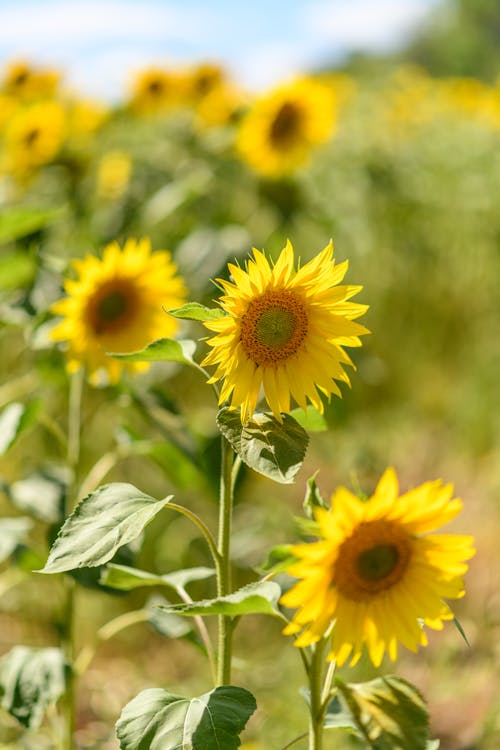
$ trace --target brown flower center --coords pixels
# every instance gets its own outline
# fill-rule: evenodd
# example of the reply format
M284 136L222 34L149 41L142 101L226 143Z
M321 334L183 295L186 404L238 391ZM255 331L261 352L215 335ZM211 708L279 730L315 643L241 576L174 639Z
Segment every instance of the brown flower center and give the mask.
M35 127L27 131L25 135L24 140L26 147L29 148L33 146L40 137L40 132L39 128Z
M97 336L105 335L110 332L114 333L128 325L135 312L137 299L136 291L131 284L122 280L115 280L102 286L90 301L87 311L89 325Z
M300 132L302 118L301 111L297 105L291 102L285 102L278 111L271 125L270 132L270 140L277 148L290 146Z
M411 539L399 524L384 519L360 524L349 538L344 541L340 547L334 573L334 582L340 593L349 599L356 601L367 600L398 583L405 574L411 555Z
M289 359L298 351L308 332L308 322L306 310L302 300L294 291L286 290L279 291L270 291L251 301L241 321L241 342L244 350L249 358L256 364L260 366L272 366Z

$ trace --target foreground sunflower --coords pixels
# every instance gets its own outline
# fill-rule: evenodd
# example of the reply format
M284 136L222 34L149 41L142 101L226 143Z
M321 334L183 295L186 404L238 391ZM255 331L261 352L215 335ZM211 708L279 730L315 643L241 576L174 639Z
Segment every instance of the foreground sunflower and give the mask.
M343 346L361 346L359 336L368 333L367 329L354 321L366 311L367 306L347 301L361 290L361 286L339 286L347 270L347 261L335 266L332 243L304 266L295 270L292 243L288 242L273 266L261 251L255 249L244 270L232 264L227 265L234 281L217 280L225 293L218 301L226 315L216 320L206 321L204 325L217 334L206 342L213 348L202 365L218 365L209 383L224 379L220 394L220 404L231 398L230 408L241 408L241 421L246 422L255 411L261 386L268 404L276 418L281 420L280 412L290 412L290 396L305 410L308 400L322 413L323 405L320 395L341 394L335 380L350 383L342 365L352 363Z
M462 502L452 498L453 488L438 481L428 482L399 496L397 477L393 469L387 469L369 501L363 501L344 488L339 488L333 496L331 510L319 509L316 514L321 540L313 543L294 545L290 551L298 559L287 571L301 580L281 598L282 605L299 609L284 632L298 635L294 645L302 648L318 641L332 629L330 659L341 665L351 656L351 665L358 661L365 644L373 665L379 666L386 650L393 661L397 658L398 641L412 651L427 643L423 624L440 631L443 621L454 617L443 600L459 598L465 594L461 577L467 570L466 560L473 556L473 538L467 535L428 534L452 519L461 511Z
M311 78L303 78L284 85L256 100L243 120L239 131L237 143L239 152L243 159L262 175L275 178L289 174L309 159L312 148L328 140L332 134L335 122L335 100L331 88Z
M102 371L107 371L109 382L116 383L124 366L121 362L106 355L106 352L126 353L139 350L155 339L172 336L177 329L177 321L164 313L163 307L175 307L184 304L186 293L184 283L177 273L177 268L167 251L151 252L149 239L135 240L129 239L122 250L115 242L105 248L102 260L90 255L84 259L72 261L72 265L78 276L77 280L67 280L64 286L68 296L52 305L52 312L65 318L51 331L54 341L68 341L68 369L73 372L85 364L92 384L100 381ZM127 363L126 370L137 371L148 369L145 363Z

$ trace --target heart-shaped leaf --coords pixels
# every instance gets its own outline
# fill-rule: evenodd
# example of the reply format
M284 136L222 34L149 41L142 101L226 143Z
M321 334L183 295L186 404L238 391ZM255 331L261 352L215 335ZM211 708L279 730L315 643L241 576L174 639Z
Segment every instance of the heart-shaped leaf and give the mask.
M162 338L156 340L149 344L143 349L139 351L127 353L110 353L114 358L129 362L151 362L155 361L170 362L176 362L193 366L197 366L193 359L193 355L196 349L196 342L189 340L178 340L167 338Z
M56 648L45 648L39 649L22 646L17 646L0 659L0 682L1 706L28 728L37 728L42 722L47 707L55 703L65 690L65 665L62 652Z
M168 503L172 496L161 500L157 500L143 493L131 484L125 483L112 483L102 487L82 500L65 522L55 540L44 568L39 573L57 573L84 567L94 567L109 561L118 549L138 537L144 528L163 507Z
M239 736L256 707L255 699L250 692L242 688L231 686L222 686L198 697L190 699L174 695L162 689L154 688L142 691L124 708L116 727L121 750L237 750L240 744Z
M241 458L244 463L259 473L279 483L292 483L304 460L309 439L304 429L288 414L282 414L282 424L273 415L265 413L255 413L250 421L242 425L239 411L224 407L218 412L217 423L221 432Z
M225 314L221 308L209 308L198 303L194 302L190 302L181 307L169 310L168 313L174 317L182 319L187 319L200 321L213 320L223 317Z

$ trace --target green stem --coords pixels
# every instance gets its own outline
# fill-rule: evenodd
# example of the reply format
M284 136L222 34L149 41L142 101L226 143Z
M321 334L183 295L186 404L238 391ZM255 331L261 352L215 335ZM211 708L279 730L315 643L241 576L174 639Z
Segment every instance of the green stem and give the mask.
M75 581L69 576L64 576L65 602L62 625L62 649L68 668L66 687L63 705L64 717L64 731L63 744L64 750L74 750L76 674L74 669L75 655L74 631L75 599ZM66 492L64 513L66 519L71 513L76 492L76 472L79 460L80 451L81 405L84 377L84 371L81 369L71 376L69 390L68 421L67 462L72 474L71 483Z
M308 732L304 732L294 738L284 746L280 749L283 750L287 750L295 744L302 739L306 738L308 736Z
M220 558L220 564L217 571L217 593L219 597L225 596L231 593L231 575L230 550L233 498L233 483L232 479L233 463L233 451L227 440L222 436L220 496L218 539L217 547ZM218 615L218 662L217 685L229 685L231 681L232 637L232 626L231 617L224 615Z
M309 748L309 750L322 750L323 746L323 732L324 708L322 699L323 685L324 654L327 641L323 638L314 645L309 672L310 702Z

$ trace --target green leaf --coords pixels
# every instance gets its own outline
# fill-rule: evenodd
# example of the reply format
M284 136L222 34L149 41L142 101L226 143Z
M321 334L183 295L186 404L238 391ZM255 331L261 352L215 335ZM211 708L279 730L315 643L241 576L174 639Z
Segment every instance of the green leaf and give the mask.
M345 721L355 728L359 736L373 750L426 750L429 737L429 721L427 709L423 697L414 685L400 677L389 675L365 683L347 684L337 677L336 681ZM324 725L328 727L331 720L328 713Z
M0 660L0 684L1 706L5 709L26 727L31 729L39 727L42 722L46 709L57 701L64 692L65 688L65 665L62 652L56 648L45 648L39 649L22 646L16 646Z
M158 575L123 565L109 564L103 572L101 576L100 583L118 589L126 591L145 586L167 586L176 590L180 587L185 587L190 581L202 580L215 575L215 570L207 567L198 567L177 571L170 574Z
M222 686L200 696L190 699L174 695L160 688L145 689L124 707L116 728L121 750L146 750L155 748L159 750L236 750L240 745L239 736L256 707L255 699L250 692L242 688L231 686Z
M225 316L225 314L221 308L209 308L196 302L190 302L179 308L168 310L169 314L176 318L194 320L200 321L215 320Z
M313 476L308 479L307 483L306 492L303 504L304 510L309 519L314 518L314 510L317 508L328 508L320 493L316 483L316 479L317 471Z
M263 575L275 575L284 571L297 560L290 552L292 545L290 544L282 544L274 547L270 550L266 559L256 570Z
M259 473L279 483L292 483L304 460L309 438L303 428L289 414L283 414L282 424L271 414L255 413L252 420L242 425L239 411L223 407L219 412L217 418L218 427L245 464Z
M0 289L17 289L28 285L33 279L35 275L37 266L35 258L30 254L24 251L13 251L3 254L0 258Z
M0 216L0 244L4 244L38 231L62 216L63 208L51 209L42 209L30 207L18 207L6 211L4 210Z
M0 412L0 456L5 454L15 442L19 436L35 422L41 407L41 401L35 400L25 404L18 402L12 402Z
M108 353L115 358L130 362L151 362L155 361L174 362L197 366L193 359L193 355L196 349L196 342L189 340L178 340L166 338L162 338L152 342L143 349L139 351L127 353Z
M7 518L0 519L0 562L6 560L16 549L19 545L25 543L29 532L32 526L31 519L23 517Z
M453 622L456 628L460 634L466 644L469 648L471 647L464 630L461 624L456 616L453 617Z
M208 600L203 600L187 604L179 604L159 608L163 611L176 614L189 616L200 615L214 615L221 614L231 616L238 616L250 614L265 614L281 618L283 617L278 607L278 601L281 594L281 588L277 583L270 581L263 581L250 584L229 595Z
M313 405L307 405L305 412L302 408L293 409L290 414L307 432L323 432L328 430L328 426L324 417Z
M138 537L144 528L169 501L171 496L158 501L127 483L114 483L105 485L82 500L67 519L57 535L42 573L57 573L84 567L94 567L109 561L118 549Z

